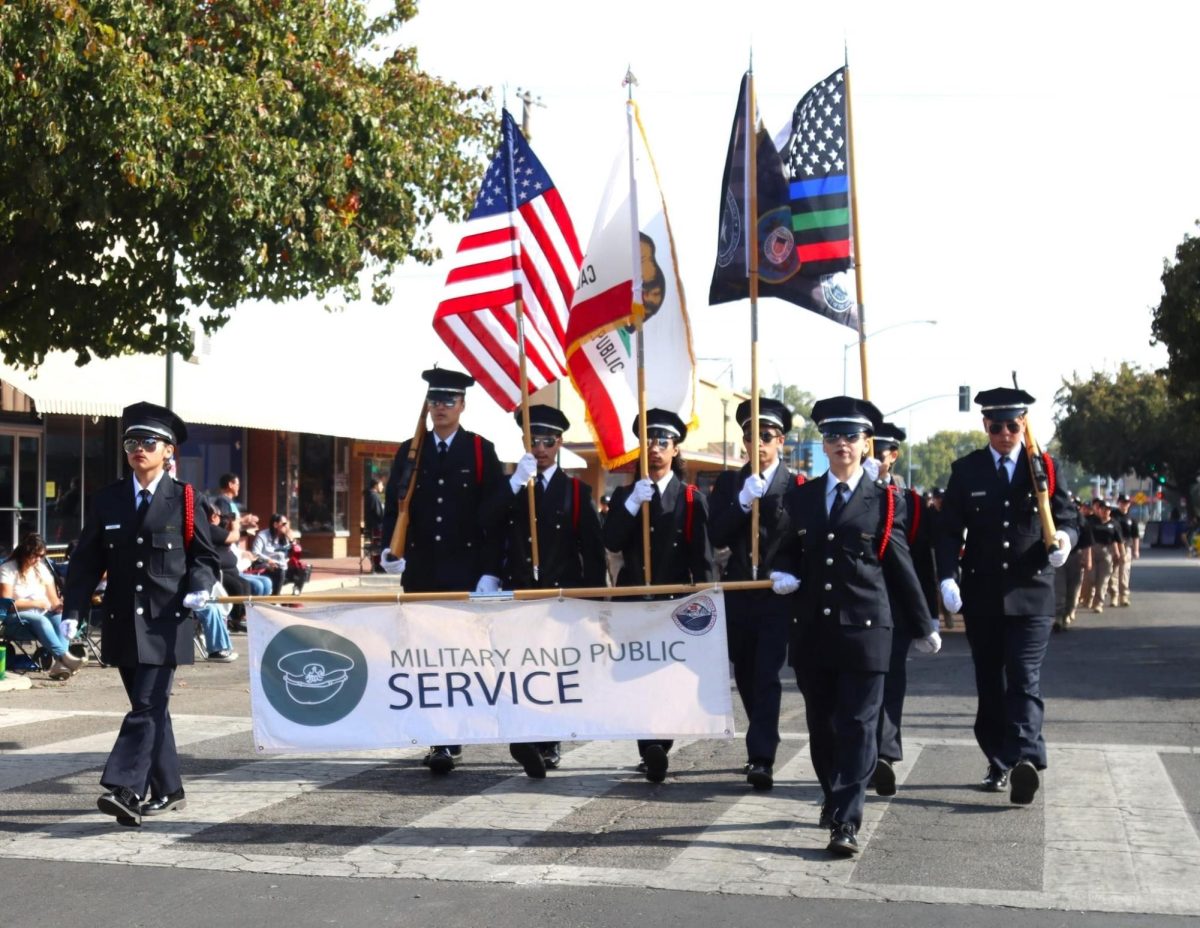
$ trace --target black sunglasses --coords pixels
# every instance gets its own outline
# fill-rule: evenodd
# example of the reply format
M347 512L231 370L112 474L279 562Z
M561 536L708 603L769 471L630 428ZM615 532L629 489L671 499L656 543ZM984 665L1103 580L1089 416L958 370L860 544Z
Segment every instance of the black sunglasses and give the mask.
M536 436L531 438L531 447L552 448L558 443L558 437L552 436Z
M649 437L647 440L647 444L649 448L654 448L666 450L672 447L673 439L668 437Z
M155 437L145 437L143 438L129 438L124 440L123 447L125 453L132 454L139 450L139 448L149 452L154 452L163 440Z
M427 396L427 404L431 407L451 408L457 405L459 397L454 396L432 396Z
M1014 420L1010 420L1002 422L993 422L989 423L988 428L989 433L993 435L997 435L1006 430L1010 433L1015 434L1020 432L1021 428L1021 424Z
M861 430L850 432L826 432L822 434L823 441L832 444L840 440L844 440L850 443L852 443L860 439L864 434Z
M782 437L782 433L767 431L761 431L758 436L761 443L767 444L778 438ZM743 432L743 441L749 444L752 440L752 433L748 432Z

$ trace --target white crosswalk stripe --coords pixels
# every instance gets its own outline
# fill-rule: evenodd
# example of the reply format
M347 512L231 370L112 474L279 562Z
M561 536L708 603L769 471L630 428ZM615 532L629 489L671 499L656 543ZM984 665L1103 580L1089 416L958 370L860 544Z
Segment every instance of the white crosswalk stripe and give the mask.
M210 847L196 837L248 817L283 808L311 793L403 760L411 769L422 751L415 749L339 755L231 758L215 772L185 775L188 808L126 830L80 801L77 815L62 811L61 796L56 797L58 816L38 815L0 831L0 858L46 859L281 874L630 887L800 897L997 905L1028 908L1200 915L1200 837L1162 761L1163 754L1198 752L1178 747L1076 744L1054 745L1042 795L1045 837L1040 890L1015 890L984 886L902 885L864 882L854 862L830 859L823 851L827 836L815 827L820 795L802 736L784 739L800 749L776 770L776 791L734 791L724 771L711 799L712 817L672 831L664 866L648 869L614 851L617 866L575 865L571 853L520 856L571 822L580 836L578 817L606 803L625 809L644 800L632 784L645 785L644 802L661 801L718 781L680 777L659 788L645 784L629 769L635 751L629 742L593 742L574 746L565 754L562 769L535 783L517 769L473 795L431 797L429 807L396 828L381 824L341 854L259 853L217 836ZM4 793L30 798L30 785L70 778L101 767L120 722L119 713L0 710L0 745L9 728L90 718L96 733L26 748L0 749L0 818L21 815ZM182 715L173 718L180 749L218 738L245 735L249 747L250 720L244 718ZM897 772L901 781L918 766L922 750L974 748L963 739L913 739ZM859 838L868 856L873 834L888 817L893 804L871 798ZM673 756L680 757L703 743L677 742ZM330 802L327 821L316 823L336 828L338 805ZM709 796L690 793L688 801L710 803ZM395 776L429 776L407 768Z

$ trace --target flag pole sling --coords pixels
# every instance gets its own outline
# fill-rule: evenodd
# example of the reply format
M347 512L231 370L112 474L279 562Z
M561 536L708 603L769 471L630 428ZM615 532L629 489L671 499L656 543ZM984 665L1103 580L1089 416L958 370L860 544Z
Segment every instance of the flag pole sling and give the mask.
M403 558L409 521L409 510L416 482L417 469L426 433L425 423L427 408L426 398L422 396L420 413L408 451L402 474L407 472L407 484L403 498L399 505L397 518L389 545L392 555L397 558Z
M758 253L757 204L757 160L756 105L752 69L749 73L747 100L746 176L747 190L746 227L747 259L751 323L751 397L750 424L751 431L750 472L757 477L760 472L759 451L760 447L759 428L760 403L758 374ZM751 575L754 580L758 579L760 551L760 500L756 497L751 502Z
M516 302L517 337L519 362L523 436L526 451L532 454L532 444L524 328L524 300L518 296ZM529 479L526 485L530 531L532 575L535 582L539 581L540 567L538 533L536 513L536 500L534 488L536 475Z
M476 594L465 591L405 593L351 593L337 592L271 596L229 596L216 598L210 601L222 604L304 605L311 604L399 604L415 602L480 602L531 601L564 598L577 599L610 599L623 600L631 598L681 594L689 595L707 591L720 592L770 589L772 585L769 580L733 581L696 584L676 584L623 587L604 587L533 589L518 590L496 594Z
M640 458L640 478L649 478L646 381L645 377L644 318L640 253L639 227L633 134L634 128L634 103L632 99L632 85L630 83L627 104L627 132L628 140L630 199L632 223L631 235L632 247L631 256L633 271L632 284L633 313L635 328L637 363ZM641 509L644 579L647 586L652 583L650 504L643 504Z
M845 69L847 136L849 144L850 206L855 278L856 298L858 305L858 328L862 399L869 400L869 382L865 326L865 305L862 269L862 249L857 200L856 165L852 110L852 96L850 82L850 70L847 62Z

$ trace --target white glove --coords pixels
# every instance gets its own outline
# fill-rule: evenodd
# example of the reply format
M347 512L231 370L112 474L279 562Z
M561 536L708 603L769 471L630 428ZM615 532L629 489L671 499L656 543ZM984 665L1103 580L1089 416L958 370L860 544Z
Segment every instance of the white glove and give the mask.
M510 487L514 494L520 491L537 473L537 461L533 454L527 452L517 462L515 471L509 479Z
M789 573L778 571L774 571L770 573L769 578L772 582L772 591L777 594L782 595L786 595L794 592L799 588L800 584L799 579Z
M879 478L880 468L880 462L873 457L869 457L863 463L863 469L868 478L873 482Z
M1062 567L1065 563L1071 550L1071 545L1069 537L1063 530L1057 530L1054 535L1054 539L1057 546L1055 550L1049 553L1048 559L1051 567L1058 568Z
M927 654L936 654L940 651L942 644L942 640L939 632L935 630L927 636L916 640L914 644L917 651Z
M743 510L747 511L751 509L753 500L762 498L766 490L767 483L760 475L750 474L746 478L739 493L738 500Z
M474 592L478 594L491 594L500 592L501 588L501 582L499 578L493 575L485 575L480 576Z
M639 480L633 485L629 496L625 502L625 507L631 516L636 516L642 505L653 498L655 485L651 479L647 477Z
M386 574L393 575L400 575L404 572L406 565L406 561L404 557L396 558L394 557L390 548L385 548L382 552L380 558L380 564Z
M183 597L182 604L186 609L195 610L203 609L211 599L209 591L205 590L188 593Z
M960 591L957 583L952 578L941 581L939 588L943 602L950 613L955 614L960 612L962 608L962 600Z

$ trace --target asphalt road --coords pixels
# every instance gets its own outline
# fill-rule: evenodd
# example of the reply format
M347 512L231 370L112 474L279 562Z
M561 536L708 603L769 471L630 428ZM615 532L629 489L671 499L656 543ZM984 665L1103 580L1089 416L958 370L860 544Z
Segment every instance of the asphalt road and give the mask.
M1134 568L1134 606L1081 617L1077 627L1053 638L1043 677L1051 766L1035 805L1024 809L970 788L985 766L972 740L973 677L961 625L947 633L942 655L912 660L900 791L891 801L870 797L860 858L832 863L823 852L800 696L787 680L776 790L754 795L734 772L743 759L740 741L680 742L667 783L653 787L632 772L633 745L601 742L568 745L562 769L538 784L523 777L502 746L468 747L466 764L447 779L434 779L420 766L416 750L357 757L261 758L250 740L247 661L181 668L172 702L190 800L189 809L135 832L116 829L94 810L98 772L125 707L116 672L91 666L64 685L34 673L32 689L0 693L0 925L10 928L58 923L93 926L360 925L513 926L704 925L1164 925L1195 922L1200 915L1200 565L1176 552L1151 552Z

